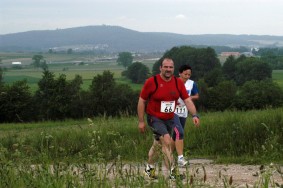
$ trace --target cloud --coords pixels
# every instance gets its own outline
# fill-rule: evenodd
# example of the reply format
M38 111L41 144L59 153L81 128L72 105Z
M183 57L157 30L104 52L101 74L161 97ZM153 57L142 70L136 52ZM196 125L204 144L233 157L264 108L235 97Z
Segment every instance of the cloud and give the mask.
M186 19L186 16L182 14L179 14L174 17L177 19Z

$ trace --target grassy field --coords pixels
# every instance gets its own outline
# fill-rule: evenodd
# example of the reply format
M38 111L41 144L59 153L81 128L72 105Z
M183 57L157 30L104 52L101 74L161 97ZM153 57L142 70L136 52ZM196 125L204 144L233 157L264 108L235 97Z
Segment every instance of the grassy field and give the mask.
M130 82L130 80L125 79L121 78L121 73L125 70L124 67L120 66L115 62L105 62L101 63L97 63L81 65L77 65L68 63L61 64L49 65L49 70L55 74L56 78L61 74L66 75L67 80L71 80L75 78L75 75L79 75L83 78L83 82L82 89L86 90L91 84L93 77L99 74L101 74L106 70L110 70L114 75L114 79L119 83L123 83L130 84L133 89L140 89L142 85L138 84L134 84ZM3 76L3 82L10 84L16 81L26 79L32 91L36 91L38 82L42 77L42 69L24 68L26 69L9 69L8 71L4 71Z
M93 77L99 74L102 74L104 70L110 70L114 74L114 78L117 83L121 83L128 84L135 90L140 90L143 84L134 84L129 80L121 77L121 73L124 69L123 67L119 66L115 63L107 62L102 63L89 65L79 65L65 64L50 66L49 70L53 72L57 78L61 74L65 74L67 79L67 80L71 80L75 78L75 75L79 75L83 77L83 82L82 89L87 90L91 84ZM38 81L42 78L42 71L33 69L13 70L8 69L10 71L5 71L3 75L4 79L4 82L10 84L16 81L26 79L31 89L31 91L35 91L38 87L37 85ZM283 70L274 70L272 74L273 79L283 90ZM149 66L151 65L154 63L150 63Z
M140 161L147 157L146 151L152 142L152 135L150 131L143 135L138 134L137 121L137 117L125 116L120 118L106 117L101 116L89 119L77 120L70 120L51 122L20 123L16 124L11 123L5 124L0 124L0 147L8 149L9 152L16 152L13 148L13 144L18 144L17 149L24 155L35 161L40 160L40 156L36 155L30 155L31 153L35 154L44 150L48 150L49 160L57 159L90 160L87 155L93 152L93 148L89 148L93 138L97 142L96 147L97 153L92 154L96 160L100 156L99 152L103 153L102 160L111 160L119 155L128 161ZM258 110L244 112L223 112L205 113L201 114L201 127L196 129L188 119L185 131L185 135L191 135L186 138L185 149L186 155L203 156L209 156L216 159L218 156L227 157L234 157L233 161L244 162L244 161L251 162L274 160L282 163L283 145L282 139L283 133L283 108L276 109ZM77 154L83 151L86 152L84 158ZM106 155L111 147L112 155ZM65 148L58 154L59 147ZM13 155L7 155L6 157L13 159ZM31 150L27 151L25 150L28 145ZM128 150L129 145L133 150ZM53 149L49 150L51 145Z
M97 59L95 58L101 58L101 57L89 54L64 54L60 53L56 54L56 53L51 54L47 53L6 53L0 52L0 56L2 60L2 64L5 66L11 66L11 63L16 61L17 62L22 62L22 65L28 65L32 63L32 57L35 55L42 55L48 64L65 63L67 63L86 62L84 63L93 62Z
M279 84L278 85L283 89L283 70L274 70L272 73L272 77L275 82Z
M142 84L134 84L129 80L122 78L121 74L125 69L124 67L117 64L115 60L108 61L100 60L107 57L101 57L92 55L80 54L43 54L44 58L48 64L48 69L55 74L56 78L61 74L65 74L68 81L69 80L75 79L75 75L79 75L83 78L83 82L82 89L88 89L94 76L101 74L106 70L111 71L114 75L114 79L119 83L123 83L128 84L135 90L140 90ZM42 77L42 69L36 69L29 66L32 62L32 56L35 54L29 54L15 53L9 54L5 53L0 53L0 57L2 60L0 66L10 68L3 72L3 82L10 84L16 81L26 79L32 91L36 91L38 82ZM155 61L156 60L151 59L147 60L135 60L140 61L149 67L150 71ZM10 64L15 61L22 62L23 69L11 69L12 65ZM83 62L83 64L79 63Z
M148 127L147 132L143 135L138 132L137 117L129 117L125 116L120 118L98 117L80 120L70 120L51 122L42 122L11 124L0 124L0 172L1 176L0 187L173 187L164 175L153 184L144 181L141 171L133 169L144 169L143 165L147 158L147 153L152 143L152 134ZM191 121L187 121L185 132L185 156L191 158L207 158L212 159L218 163L261 164L267 167L271 162L274 166L283 165L283 144L282 140L283 132L283 108L243 112L218 112L201 114L201 127L195 128ZM260 174L263 181L254 187L272 187L272 175L276 170ZM175 182L181 187L199 187L201 182L204 187L208 187L205 181L196 179L191 183L189 178L184 182ZM162 164L161 153L156 165ZM193 176L187 169L186 173L187 177ZM225 187L234 187L232 183L228 186L228 182ZM127 165L128 170L124 170Z

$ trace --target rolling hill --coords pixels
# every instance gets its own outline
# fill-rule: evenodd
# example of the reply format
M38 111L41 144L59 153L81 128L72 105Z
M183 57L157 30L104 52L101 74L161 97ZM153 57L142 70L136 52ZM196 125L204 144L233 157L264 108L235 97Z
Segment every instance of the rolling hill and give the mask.
M140 52L162 52L170 49L175 46L185 45L198 46L220 46L237 47L241 46L250 47L283 47L283 36L253 35L241 35L219 34L187 35L173 33L157 32L141 32L125 28L118 26L100 25L98 26L90 26L51 30L40 30L0 35L0 51L9 51L13 52L18 51L48 51L48 49L61 50L65 50L71 48L74 50L88 51L97 50L101 50L109 52L119 52L123 51Z

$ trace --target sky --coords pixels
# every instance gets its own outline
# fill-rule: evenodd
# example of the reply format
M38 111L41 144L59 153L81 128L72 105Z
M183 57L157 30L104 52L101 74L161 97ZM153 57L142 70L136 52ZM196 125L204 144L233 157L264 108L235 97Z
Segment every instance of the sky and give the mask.
M266 35L283 36L283 0L0 0L0 34L4 34L15 33L34 30L52 30L95 25L108 25L119 26L142 32L166 32L182 34L243 34Z

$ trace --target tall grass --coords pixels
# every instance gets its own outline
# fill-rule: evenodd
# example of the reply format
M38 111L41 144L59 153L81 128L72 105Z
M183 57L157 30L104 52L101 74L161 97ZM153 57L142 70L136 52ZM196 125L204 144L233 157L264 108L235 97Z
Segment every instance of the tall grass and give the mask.
M153 136L150 129L143 135L138 132L137 117L124 116L120 118L102 117L104 116L76 121L72 120L53 122L10 124L0 124L0 187L7 187L173 187L182 187L209 186L205 181L206 176L204 171L204 178L196 178L189 171L185 172L187 176L186 181L178 181L173 183L165 176L160 176L158 180L154 182L146 181L142 174L143 165L147 158L147 153L152 143ZM273 163L283 164L283 108L256 111L240 112L221 112L201 114L201 127L195 128L188 117L185 133L185 154L191 158L196 157L208 157L219 161L226 162L251 163L257 164L274 162ZM273 169L261 175L255 187L276 187L276 182L271 182ZM222 177L222 187L233 187L232 182Z
M277 109L258 110L243 112L217 112L204 114L201 118L202 124L200 129L196 129L189 125L186 131L186 135L187 149L198 155L204 155L217 157L218 156L236 158L235 160L240 159L241 162L244 162L242 157L246 158L247 162L257 162L254 160L278 160L282 162L283 156L283 108Z
M121 118L99 117L93 119L76 121L72 120L68 120L60 122L50 122L23 124L0 124L0 138L1 160L13 160L17 161L25 158L34 162L60 160L83 161L89 162L106 161L114 160L118 157L127 161L144 161L147 157L147 152L152 142L152 132L149 130L143 135L138 132L136 117L127 117L125 116ZM192 124L189 117L188 119L185 131L185 153L189 156L200 156L214 158L230 158L236 161L239 159L243 162L252 163L267 161L274 161L283 162L283 108L256 111L240 112L220 112L201 114L201 127L195 128Z
M68 121L70 125L60 122L48 122L40 124L36 123L32 124L23 124L21 129L19 124L2 124L0 129L1 135L1 142L2 148L6 148L8 152L4 155L7 160L18 158L13 154L19 153L21 157L26 157L35 162L39 162L42 160L66 159L70 160L89 161L112 160L119 156L127 160L142 160L141 156L145 156L145 147L150 147L143 145L152 141L152 137L148 135L137 137L139 135L135 117L123 118L96 118L89 122L86 120L79 122L76 121L72 122ZM145 139L145 144L144 142L140 140ZM138 144L142 142L142 146ZM130 146L131 150L128 149Z

